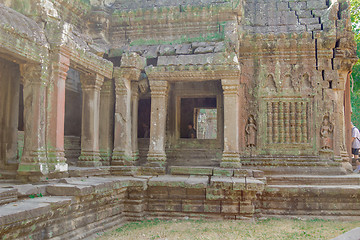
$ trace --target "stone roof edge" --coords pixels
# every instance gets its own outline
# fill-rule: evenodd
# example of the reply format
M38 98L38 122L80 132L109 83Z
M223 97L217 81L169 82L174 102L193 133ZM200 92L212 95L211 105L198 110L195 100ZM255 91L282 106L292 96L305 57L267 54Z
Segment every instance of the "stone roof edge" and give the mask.
M5 28L0 28L0 48L2 48L18 57L20 60L31 61L39 63L43 63L47 59L49 50L49 45L47 44L43 45L15 31L9 31Z

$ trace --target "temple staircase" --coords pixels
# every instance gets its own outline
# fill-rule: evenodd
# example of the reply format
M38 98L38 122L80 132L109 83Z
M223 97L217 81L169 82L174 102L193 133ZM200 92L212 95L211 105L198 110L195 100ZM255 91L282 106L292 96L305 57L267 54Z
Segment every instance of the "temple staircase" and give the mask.
M298 217L307 219L312 218L354 220L358 220L360 215L360 174L338 175L327 176L321 175L306 175L284 174L282 175L266 175L267 185L262 193L259 193L256 204L257 213L257 217Z

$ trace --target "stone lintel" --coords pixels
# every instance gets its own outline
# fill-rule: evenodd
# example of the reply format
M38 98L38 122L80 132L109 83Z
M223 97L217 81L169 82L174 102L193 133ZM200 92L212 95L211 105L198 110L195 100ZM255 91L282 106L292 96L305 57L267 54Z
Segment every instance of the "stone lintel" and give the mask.
M98 74L103 76L109 79L112 79L113 75L113 63L107 60L97 56L94 54L87 52L86 50L78 49L73 50L68 46L63 46L62 48L66 48L69 50L66 50L72 54L70 55L71 61L71 67L82 72L91 72L94 74Z
M125 68L136 69L141 70L145 68L146 64L146 58L143 57L136 53L126 53L122 55L121 62L121 68Z

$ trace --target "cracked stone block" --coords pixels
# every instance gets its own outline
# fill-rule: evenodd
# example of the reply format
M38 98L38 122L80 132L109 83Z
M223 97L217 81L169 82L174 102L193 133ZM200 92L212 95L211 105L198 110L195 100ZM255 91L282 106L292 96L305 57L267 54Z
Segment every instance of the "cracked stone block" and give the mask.
M300 18L313 18L312 12L308 10L298 10L300 11L296 11L296 15Z
M185 55L192 54L192 48L191 44L183 44L181 45L177 45L179 46L175 47L176 51L176 54L179 55Z
M291 10L304 10L308 7L307 6L306 2L289 2L289 7L290 5Z
M214 51L215 53L220 52L224 52L225 50L225 46L224 42L219 42L217 43L216 43Z
M307 8L310 9L326 9L328 8L326 4L326 0L308 0L307 3Z
M189 55L166 56L160 56L158 59L158 64L159 66L164 65L164 66L169 65L186 65L190 64L194 65L203 64L212 64L214 60L214 55L216 54L208 53L207 54Z
M156 58L158 56L158 52L160 48L160 46L151 46L147 48L144 52L142 56L148 58Z
M159 54L160 56L164 56L175 55L176 53L175 47L171 45L161 45L159 50Z
M313 25L308 25L306 26L307 30L308 31L321 30L322 29L322 25L320 24L311 24Z
M319 17L323 16L327 11L328 10L313 10L311 11L314 16Z
M296 25L298 23L298 19L295 14L294 12L281 12L279 15L279 23L276 25Z
M298 20L301 22L299 23L306 25L319 24L319 18L302 18Z
M278 11L289 10L290 10L289 7L289 6L288 2L277 2L276 4Z
M134 52L139 54L142 55L146 49L146 46L131 46L129 50L129 52Z
M211 53L213 52L215 47L213 46L208 46L206 47L199 47L195 49L194 53L197 54Z
M301 32L306 31L306 26L304 25L292 25L288 26L288 31L295 32Z

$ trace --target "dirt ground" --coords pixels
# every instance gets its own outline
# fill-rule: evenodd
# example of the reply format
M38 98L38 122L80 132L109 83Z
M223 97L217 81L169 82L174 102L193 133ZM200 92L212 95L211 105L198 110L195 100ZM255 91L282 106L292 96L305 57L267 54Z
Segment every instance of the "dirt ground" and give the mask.
M145 221L127 224L113 231L101 235L98 239L105 240L140 240L144 239L149 240L173 240L177 239L186 240L214 239L229 240L239 239L250 240L256 240L265 239L263 240L300 239L308 240L315 239L324 239L328 240L338 236L352 229L360 226L360 221L354 222L348 222L321 220L317 219L304 221L305 220L273 219L266 219L255 222L241 221L222 221L200 220L177 220L167 221L159 220Z

